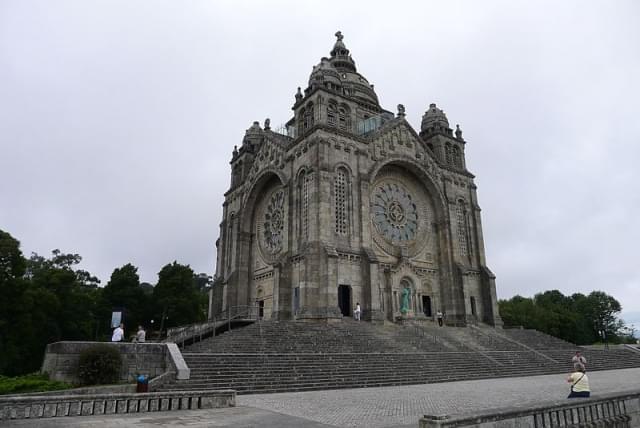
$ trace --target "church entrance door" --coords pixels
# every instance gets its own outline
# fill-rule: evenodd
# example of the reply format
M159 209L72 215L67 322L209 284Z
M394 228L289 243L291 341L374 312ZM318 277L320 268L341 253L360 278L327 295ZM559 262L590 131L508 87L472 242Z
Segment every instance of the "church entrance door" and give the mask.
M258 303L258 315L259 319L262 319L264 316L264 300L260 300Z
M343 316L351 316L351 290L350 286L346 285L339 285L338 290L338 304L340 309Z
M426 317L432 317L431 299L430 296L422 296L422 301L423 311Z

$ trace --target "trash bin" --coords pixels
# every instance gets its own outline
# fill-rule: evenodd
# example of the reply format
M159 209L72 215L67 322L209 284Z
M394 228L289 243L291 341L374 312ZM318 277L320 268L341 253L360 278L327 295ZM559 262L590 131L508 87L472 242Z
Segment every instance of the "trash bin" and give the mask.
M143 393L148 392L148 377L142 374L137 377L136 393Z

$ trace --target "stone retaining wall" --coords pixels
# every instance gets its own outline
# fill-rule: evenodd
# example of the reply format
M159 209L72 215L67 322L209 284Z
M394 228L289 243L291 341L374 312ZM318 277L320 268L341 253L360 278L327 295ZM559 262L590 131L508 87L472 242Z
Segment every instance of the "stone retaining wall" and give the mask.
M79 355L82 351L99 343L115 347L119 350L122 357L123 363L120 375L120 381L127 382L133 382L137 374L144 374L152 379L170 371L175 372L176 379L188 379L190 374L189 370L177 346L173 343L133 343L121 342L115 343L93 342L80 342L62 341L47 345L41 372L48 373L51 379L74 384L80 383L78 376Z
M0 420L34 418L41 418L71 416L82 416L132 413L230 407L235 407L235 390L220 390L218 391L180 391L145 393L77 395L35 396L0 397Z
M613 393L585 399L568 399L564 401L525 407L518 407L490 410L454 416L442 415L437 416L427 415L420 419L419 428L462 428L466 427L483 428L506 428L511 427L528 428L584 427L591 426L621 428L627 428L640 427L640 391L624 393Z

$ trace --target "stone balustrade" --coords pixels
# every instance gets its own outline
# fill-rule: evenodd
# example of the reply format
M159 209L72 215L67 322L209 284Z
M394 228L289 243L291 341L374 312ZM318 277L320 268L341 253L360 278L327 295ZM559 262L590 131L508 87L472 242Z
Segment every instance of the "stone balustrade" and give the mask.
M140 393L52 395L41 396L25 395L20 396L0 397L0 420L46 418L52 417L81 416L168 411L235 407L236 392L231 390L183 391Z
M485 428L506 428L510 427L527 428L593 427L630 428L640 426L640 391L624 393L613 393L585 399L568 399L563 401L524 407L516 407L501 409L495 409L459 415L425 415L419 422L419 428L462 428L466 427Z

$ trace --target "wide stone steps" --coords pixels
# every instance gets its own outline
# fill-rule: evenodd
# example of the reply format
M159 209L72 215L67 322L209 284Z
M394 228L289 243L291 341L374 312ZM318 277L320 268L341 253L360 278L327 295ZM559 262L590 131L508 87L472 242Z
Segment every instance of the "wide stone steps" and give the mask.
M497 330L485 327L465 328L446 327L442 328L429 323L417 323L405 325L373 325L369 323L346 320L336 324L321 324L269 321L256 323L197 343L184 350L184 358L191 371L191 380L164 385L162 389L214 389L233 388L241 394L417 384L500 377L566 373L572 368L571 358L577 347L561 340L530 330ZM585 350L588 370L640 367L640 354L622 350L604 352Z

